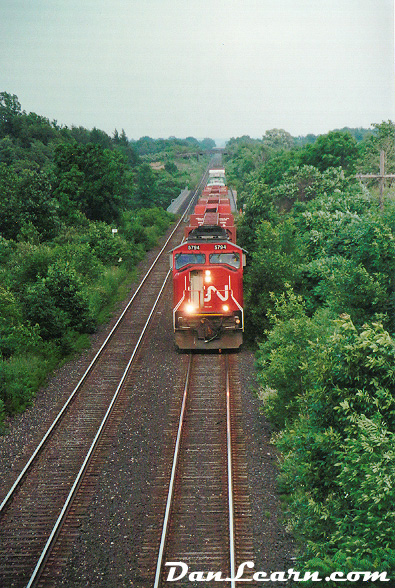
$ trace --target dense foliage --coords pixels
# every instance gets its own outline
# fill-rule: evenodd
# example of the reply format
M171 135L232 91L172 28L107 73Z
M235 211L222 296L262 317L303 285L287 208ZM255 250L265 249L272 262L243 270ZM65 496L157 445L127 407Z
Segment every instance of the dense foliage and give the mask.
M290 529L300 543L299 565L306 570L318 570L323 577L332 571L375 570L395 574L395 531L393 505L395 500L393 461L395 454L395 327L394 316L395 294L395 193L386 188L384 210L379 209L377 184L360 185L355 173L378 173L380 149L386 153L386 171L394 168L395 125L389 121L374 125L372 131L358 134L337 130L303 143L276 129L266 133L262 140L238 139L229 143L227 170L239 191L239 204L244 210L239 226L240 244L249 250L249 264L245 274L246 310L249 337L257 344L257 368L263 409L276 428L275 441L282 452L279 482Z
M209 138L205 138L201 142L193 137L188 137L185 139L178 139L174 137L170 137L169 139L155 139L145 136L133 142L133 148L140 156L149 155L154 155L156 156L164 152L174 154L172 155L179 154L197 153L201 151L210 150L215 147L215 141Z
M191 179L189 171L199 172L205 160L179 163L170 152L156 169L141 159L133 143L122 133L115 132L112 138L98 128L90 131L81 127L67 128L34 113L24 113L16 96L3 92L0 96L0 429L5 416L14 414L27 406L50 370L66 355L87 344L87 337L108 315L109 310L124 286L131 280L135 266L168 227L173 218L165 209Z

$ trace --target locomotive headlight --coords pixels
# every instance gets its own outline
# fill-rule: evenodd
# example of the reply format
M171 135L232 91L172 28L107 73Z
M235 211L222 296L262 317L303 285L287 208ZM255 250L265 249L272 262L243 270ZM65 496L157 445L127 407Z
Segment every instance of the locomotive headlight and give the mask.
M211 276L211 271L209 270L205 270L205 281L206 283L210 283L212 279Z
M186 313L191 314L195 312L195 307L194 305L189 303L190 304L186 304L185 309Z
M227 305L223 305L222 309L223 309L224 312L228 312L229 310L229 306Z

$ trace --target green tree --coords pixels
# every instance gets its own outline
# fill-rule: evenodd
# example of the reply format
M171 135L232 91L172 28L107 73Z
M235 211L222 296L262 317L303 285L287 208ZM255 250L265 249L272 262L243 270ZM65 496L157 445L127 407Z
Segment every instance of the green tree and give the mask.
M37 282L27 287L23 301L25 315L31 324L38 324L41 337L45 340L55 339L61 341L68 337L70 330L81 332L93 332L94 322L89 309L88 300L83 291L82 283L76 273L69 264L60 261L49 266L46 276L38 279Z
M264 166L259 171L259 178L267 184L271 186L282 184L284 174L292 168L296 168L299 164L298 152L288 150L284 150L275 154L266 161Z
M313 165L321 171L323 171L330 167L341 167L350 174L354 173L358 158L358 149L356 140L349 133L345 133L338 131L333 131L325 135L320 135L313 144L306 146L301 156L301 162L309 165Z
M303 541L305 548L301 559L307 569L333 570L344 569L395 570L394 529L394 511L387 506L395 500L390 462L395 451L395 399L393 393L395 378L394 368L395 348L393 341L380 322L370 323L357 330L348 316L344 314L336 323L336 329L331 337L311 345L307 359L302 365L304 392L299 398L299 416L290 423L278 437L277 443L284 455L280 482L283 490L288 495L287 507L294 533Z
M4 164L0 164L0 192L1 196L0 201L0 232L4 238L9 238L16 237L19 226L18 216L19 212L18 185L18 177L12 169Z
M259 344L259 349L257 353L257 374L260 387L259 395L266 415L274 425L280 428L284 427L286 423L290 424L298 414L299 404L299 396L304 393L303 366L308 360L310 351L309 346L311 341L325 341L331 330L330 314L326 311L318 311L313 317L308 314L302 296L296 295L289 284L285 284L285 291L277 296L272 293L273 310L268 310L268 319L271 327L265 340Z
M214 147L215 149L216 144L214 140L210 138L206 138L201 141L200 140L200 145L201 149L206 150L212 150Z
M133 167L137 166L139 162L139 157L136 151L133 147L131 143L128 139L123 128L120 136L117 130L114 131L112 141L115 146L124 156L130 165Z
M33 328L23 320L23 316L22 309L15 296L10 290L0 286L0 358L7 359L16 353L26 353L37 346L40 340L37 328Z
M23 114L20 119L21 125L19 134L19 138L22 145L27 148L31 145L33 141L38 141L47 146L51 141L55 139L57 132L48 119L35 113L32 112L28 114Z
M287 132L283 129L274 128L266 131L262 138L262 142L265 148L269 148L275 150L275 151L291 149L295 146L295 141L293 137Z
M71 203L90 220L102 220L109 223L117 220L122 212L129 204L132 190L126 171L126 163L124 157L118 151L111 151L96 144L79 145L75 143L59 145L55 150L55 185L54 194L58 199L65 214L69 213Z
M287 283L293 284L299 263L303 255L303 247L299 236L296 231L292 219L287 219L284 223L275 226L265 221L259 225L256 234L256 249L249 256L248 270L245 275L245 299L247 327L249 336L260 339L265 331L269 326L268 312L272 306L272 293L279 294L285 290Z
M90 133L89 140L90 143L96 144L100 145L103 149L110 149L112 145L112 142L110 136L105 133L105 132L94 127Z
M11 138L8 134L2 139L0 141L0 164L3 163L10 166L18 159L19 155L18 151Z
M56 234L59 224L56 201L52 198L50 181L47 174L24 170L18 175L10 168L0 163L0 190L2 194L0 201L0 233L8 239L15 239L24 227L33 225L40 239L48 239Z
M390 120L380 123L373 124L374 130L372 134L368 135L360 145L360 158L358 166L358 170L362 173L378 173L380 166L380 151L383 150L385 154L385 169L386 173L395 173L395 123Z
M17 95L12 95L6 92L0 92L0 134L3 138L6 135L17 136L19 124L19 118L22 113L20 104Z
M156 204L157 196L155 189L155 176L150 164L143 163L137 170L137 178L134 199L136 206L140 208L147 208Z
M199 149L199 147L200 145L198 140L194 137L187 137L185 140L185 142L193 148Z

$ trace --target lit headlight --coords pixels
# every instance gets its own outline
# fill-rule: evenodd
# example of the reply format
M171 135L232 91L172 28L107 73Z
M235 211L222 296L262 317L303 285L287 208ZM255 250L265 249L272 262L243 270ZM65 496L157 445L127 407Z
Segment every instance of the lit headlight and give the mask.
M228 312L229 310L229 306L227 305L223 305L222 309L223 309L224 312Z
M211 271L209 270L205 270L205 278L204 278L206 283L210 283L212 278L211 277Z
M194 305L192 304L186 304L185 309L186 313L190 314L194 313L196 309Z

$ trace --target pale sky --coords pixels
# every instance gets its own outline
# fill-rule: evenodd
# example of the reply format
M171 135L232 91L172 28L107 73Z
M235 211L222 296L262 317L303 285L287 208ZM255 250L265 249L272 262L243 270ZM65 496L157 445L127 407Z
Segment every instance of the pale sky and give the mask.
M319 134L341 127L368 127L373 123L395 118L394 67L394 1L389 0L0 0L0 90L17 95L23 109L57 120L59 124L99 128L110 134L123 128L131 140L146 135L153 137L186 136L221 138L245 135L260 137L269 129L282 128L294 135Z

